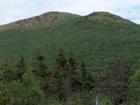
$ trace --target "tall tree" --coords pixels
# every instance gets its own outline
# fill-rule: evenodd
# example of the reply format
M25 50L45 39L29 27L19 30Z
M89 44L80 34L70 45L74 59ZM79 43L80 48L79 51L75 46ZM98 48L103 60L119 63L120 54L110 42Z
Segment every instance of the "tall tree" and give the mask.
M11 63L9 59L7 59L2 66L1 71L2 69L1 73L2 71L2 75L1 79L3 79L5 81L10 82L14 80L17 80L16 71L16 70Z
M41 55L39 55L36 59L36 65L37 69L36 73L40 76L42 76L42 77L46 75L46 73L48 73L47 69L48 69L47 65L45 63L45 57Z
M27 70L29 71L24 74L22 79L23 81L21 85L23 85L22 89L23 88L22 92L24 93L21 93L25 95L22 96L21 94L21 102L20 100L21 104L22 105L22 104L25 105L42 105L42 104L44 100L43 101L44 95L44 94L42 90L41 90L39 85L37 81L35 81L35 77L31 70Z
M18 64L17 65L17 71L16 69L17 74L17 78L21 80L21 79L23 75L26 71L27 67L27 65L25 61L24 57L21 57L21 58Z
M74 72L75 69L77 69L77 62L75 57L73 53L74 52L69 52L69 56L68 61L71 66Z
M63 77L64 75L64 80L62 81L63 83L62 82L63 86L63 91L64 89L63 93L64 95L64 99L66 103L67 104L68 104L72 101L71 100L73 93L73 88L74 84L73 83L73 79L72 68L70 64L68 63L67 63L64 68L64 73Z
M63 50L64 49L60 49L60 50L57 56L56 61L56 66L57 66L55 71L54 72L54 77L56 81L57 86L56 91L57 89L57 93L56 93L59 98L59 99L64 100L64 92L62 91L64 91L63 87L64 75L64 70L66 63L67 65L67 60L65 56L65 54Z
M138 70L130 77L129 84L129 90L128 94L129 93L128 95L129 97L128 96L129 100L127 101L133 105L139 105L140 103L140 70Z
M69 52L68 62L71 69L69 70L72 72L70 72L72 84L73 88L72 89L73 91L77 91L77 86L79 82L80 74L79 76L78 66L78 62L73 52Z
M79 80L81 92L84 93L88 92L88 91L93 89L94 87L94 80L91 74L87 71L86 66L84 61L82 61L80 67L80 80Z
M59 94L61 99L63 98L66 103L69 103L72 97L74 89L74 87L76 79L76 59L75 59L73 54L71 53L70 52L70 57L68 58L65 57L65 54L63 50L61 49L56 60L57 62L57 69L55 75L56 73L56 76L58 84L60 84L59 89L60 90L61 90Z
M56 59L57 64L58 68L57 66L58 70L60 68L64 68L67 63L67 57L66 59L65 54L63 50L64 49L60 49L59 54L58 52L58 57Z
M36 57L36 61L34 70L33 71L35 74L40 83L41 88L44 92L46 96L48 93L49 83L48 85L49 79L51 74L49 70L48 72L48 67L45 62L45 57L41 55L40 55Z

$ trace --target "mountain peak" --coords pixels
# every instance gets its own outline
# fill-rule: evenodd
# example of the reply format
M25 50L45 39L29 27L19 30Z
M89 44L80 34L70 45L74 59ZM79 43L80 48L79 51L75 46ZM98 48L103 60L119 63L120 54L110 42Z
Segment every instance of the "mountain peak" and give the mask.
M113 13L100 11L98 12L94 12L89 15L89 16L94 15L107 16L111 16L115 14L111 14Z
M72 13L61 12L51 11L53 12L48 12L44 14L41 14L41 15L26 19L17 21L12 23L0 26L0 31L3 31L11 29L15 29L19 28L26 29L34 29L40 27L45 27L43 26L48 27L50 27L55 25L63 21L79 17L79 15L72 14Z
M54 18L60 18L61 16L61 19L64 18L62 19L66 18L64 19L69 18L74 18L80 16L75 14L64 12L50 11L52 12L49 12L42 14L39 16L36 17L43 17L48 18L46 17L52 18L56 17Z
M130 21L123 18L119 16L113 14L109 12L95 12L93 13L92 13L87 16L89 20L92 20L100 22L107 22L120 23L128 23L126 24L131 23L133 22L130 22Z

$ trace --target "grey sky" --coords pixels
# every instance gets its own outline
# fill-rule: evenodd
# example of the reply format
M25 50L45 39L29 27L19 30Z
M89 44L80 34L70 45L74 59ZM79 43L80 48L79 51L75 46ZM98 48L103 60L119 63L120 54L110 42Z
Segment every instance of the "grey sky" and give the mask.
M93 12L98 11L107 11L121 16L132 21L137 22L135 23L140 23L140 14L139 16L140 10L140 0L1 0L0 5L0 24L5 24L18 20L22 19L27 18L51 11L62 11L69 12L82 15L86 15Z

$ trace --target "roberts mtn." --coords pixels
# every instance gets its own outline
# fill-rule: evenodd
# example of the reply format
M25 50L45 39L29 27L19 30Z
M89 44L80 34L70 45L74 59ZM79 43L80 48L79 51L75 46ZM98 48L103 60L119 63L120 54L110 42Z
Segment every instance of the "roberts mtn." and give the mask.
M82 62L83 58L88 66L88 70L92 72L104 70L104 69L111 60L118 58L123 58L129 61L134 64L139 64L140 56L140 26L134 23L119 16L106 12L97 12L90 14L86 16L81 16L69 13L61 12L49 12L38 16L27 19L22 20L8 24L0 26L0 63L3 63L6 59L10 59L12 61L17 61L20 57L25 57L29 63L31 59L35 58L39 51L40 53L46 57L47 61L49 65L53 65L58 51L61 47L65 52L73 51L78 60L79 58Z

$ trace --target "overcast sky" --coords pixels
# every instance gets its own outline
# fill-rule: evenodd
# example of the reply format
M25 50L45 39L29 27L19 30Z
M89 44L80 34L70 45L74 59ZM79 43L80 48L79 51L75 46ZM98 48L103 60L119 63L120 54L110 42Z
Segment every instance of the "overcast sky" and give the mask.
M132 21L140 24L140 0L1 0L0 3L0 24L5 24L18 20L22 19L27 18L45 13L49 11L60 11L69 12L82 15L86 15L93 12L98 11L107 11L117 15L119 15L127 19L129 19Z

